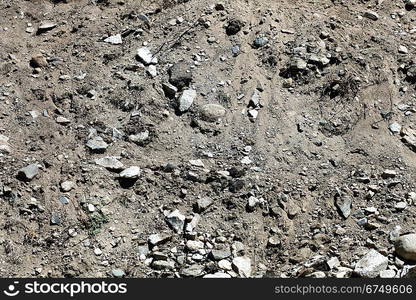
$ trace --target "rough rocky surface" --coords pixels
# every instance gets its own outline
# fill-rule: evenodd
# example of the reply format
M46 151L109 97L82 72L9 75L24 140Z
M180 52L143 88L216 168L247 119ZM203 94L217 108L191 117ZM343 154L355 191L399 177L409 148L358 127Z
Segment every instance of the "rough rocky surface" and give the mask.
M415 277L414 244L400 244L406 236L416 232L416 62L415 58L416 10L412 3L401 0L320 0L314 1L228 0L224 1L178 0L139 1L127 0L83 0L47 1L2 0L0 6L0 274L4 277L193 277L216 278L247 277Z

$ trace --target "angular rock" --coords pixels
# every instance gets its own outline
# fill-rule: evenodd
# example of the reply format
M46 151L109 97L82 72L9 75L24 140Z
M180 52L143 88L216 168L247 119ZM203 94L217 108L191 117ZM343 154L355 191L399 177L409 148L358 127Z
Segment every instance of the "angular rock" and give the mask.
M39 171L39 166L36 164L31 164L27 166L23 168L22 168L18 171L18 175L17 175L20 180L26 181L30 181L36 177L38 175Z
M180 274L181 276L186 277L198 277L203 275L204 269L205 267L202 265L195 264L188 267L181 269Z
M105 151L107 149L108 145L103 139L102 137L97 136L92 138L87 141L86 145L92 152L101 153Z
M115 170L115 171L123 169L124 165L119 161L117 157L109 156L111 157L106 157L95 159L94 162L98 165L110 170Z
M180 213L179 210L174 210L174 211L167 215L166 217L166 221L171 228L176 232L179 233L183 232L185 223L185 216Z
M146 65L148 65L152 63L155 63L155 59L149 48L145 47L144 47L137 49L137 56L140 61Z
M197 96L197 94L196 90L190 89L188 89L183 92L178 101L178 108L181 113L188 111L189 109L192 105L194 101Z
M148 241L151 246L155 246L163 243L166 242L172 238L172 236L168 234L158 233L157 234L153 234L149 236Z
M202 212L212 205L214 201L213 200L212 198L208 197L204 197L202 198L197 200L196 205L195 203L195 208L196 212L200 213Z
M242 256L240 257L235 257L232 262L232 266L235 272L241 277L247 278L251 276L252 268L251 263L251 259L247 257Z
M121 34L116 34L118 35L114 35L109 37L105 39L104 38L104 42L116 45L121 44L122 44L122 38Z
M122 171L119 175L120 178L129 179L136 179L140 177L141 171L140 167L134 166L132 166Z
M359 260L355 266L354 273L361 277L368 278L374 278L379 276L380 272L386 270L388 263L388 258L384 256L372 248L364 257Z

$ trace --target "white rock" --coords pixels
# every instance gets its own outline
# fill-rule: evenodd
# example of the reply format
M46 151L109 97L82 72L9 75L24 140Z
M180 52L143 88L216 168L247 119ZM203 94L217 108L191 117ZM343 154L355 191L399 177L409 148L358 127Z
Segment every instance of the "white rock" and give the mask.
M142 47L137 50L137 55L140 60L145 64L148 65L152 63L154 58L149 48L146 47Z
M362 277L369 278L374 278L378 276L381 271L386 270L388 263L388 259L384 256L378 252L376 250L372 249L362 258L358 261L355 267L354 272L358 275Z
M188 89L183 92L179 99L179 111L182 112L186 112L192 105L194 101L197 96L197 94L196 90L190 89Z
M141 173L141 169L140 168L136 166L132 166L122 171L119 175L120 178L131 179L137 179L140 175Z
M112 44L122 44L122 39L121 34L116 34L118 35L114 35L109 37L104 40L104 42Z
M240 257L235 257L232 262L232 266L234 270L240 277L244 277L246 278L250 277L252 271L251 260L251 259L247 257L242 256Z

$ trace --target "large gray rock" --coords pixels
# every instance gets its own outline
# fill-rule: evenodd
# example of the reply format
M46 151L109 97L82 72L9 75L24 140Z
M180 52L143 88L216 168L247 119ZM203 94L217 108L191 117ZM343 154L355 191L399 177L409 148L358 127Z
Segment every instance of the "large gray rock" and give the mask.
M388 258L384 256L378 252L376 250L372 249L362 258L358 261L355 267L354 271L358 276L368 278L374 278L380 275L380 271L386 270L388 263Z
M412 233L414 234L408 234L398 237L395 241L395 249L396 253L406 260L415 261L416 261L416 234Z

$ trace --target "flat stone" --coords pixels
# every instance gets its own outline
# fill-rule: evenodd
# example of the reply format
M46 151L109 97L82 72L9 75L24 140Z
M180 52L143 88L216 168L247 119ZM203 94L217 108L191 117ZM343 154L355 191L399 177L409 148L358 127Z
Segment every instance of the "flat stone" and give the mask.
M121 44L122 44L122 39L121 34L116 34L118 35L114 35L109 37L105 39L104 38L104 42L116 45Z
M202 265L195 264L188 267L181 269L180 274L181 276L186 277L198 277L203 275L204 269L205 267Z
M136 179L140 177L141 171L140 167L134 166L132 166L122 171L119 175L120 178L129 179Z
M352 198L346 195L342 195L338 194L337 195L335 199L335 204L338 209L339 212L344 219L346 219L350 216L352 209Z
M175 264L174 261L168 260L169 261L161 260L157 260L152 262L152 268L158 270L171 270L175 268Z
M172 236L168 234L158 233L157 234L153 234L149 236L148 241L151 244L149 245L155 246L166 242L172 238Z
M93 152L101 153L105 151L107 149L108 145L103 139L102 137L97 136L93 138L88 140L86 144L87 147Z
M378 276L381 271L386 270L388 263L388 258L384 256L372 248L364 257L359 260L355 266L354 272L361 277L370 278L374 278Z
M213 249L210 253L209 255L211 259L216 260L214 261L219 261L227 258L231 256L231 250L228 248L224 249Z
M117 157L109 156L110 157L106 157L95 159L94 162L98 165L110 170L120 170L124 168L124 167L123 163L120 162Z
M364 13L364 17L365 17L374 21L375 21L379 19L379 15L376 12L369 10Z

